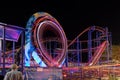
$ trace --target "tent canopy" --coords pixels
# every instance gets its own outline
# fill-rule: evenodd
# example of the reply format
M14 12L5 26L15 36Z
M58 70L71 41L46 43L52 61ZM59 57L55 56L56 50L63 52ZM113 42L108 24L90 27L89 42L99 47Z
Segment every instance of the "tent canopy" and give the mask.
M4 23L0 23L0 39L3 39L5 34L5 40L12 41L13 41L17 42L19 38L21 33L22 33L23 30L26 30L24 28L12 25L9 25ZM4 31L5 31L5 32L4 33Z

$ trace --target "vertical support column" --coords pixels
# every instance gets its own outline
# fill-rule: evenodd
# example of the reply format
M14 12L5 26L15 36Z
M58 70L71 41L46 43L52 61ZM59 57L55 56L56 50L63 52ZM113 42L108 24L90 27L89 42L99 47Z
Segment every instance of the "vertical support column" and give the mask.
M109 62L110 55L109 54L109 43L108 32L108 28L107 27L105 28L106 32L106 36L107 46L106 50L107 54L107 61Z
M82 63L82 42L80 41L79 45L80 43L80 63Z
M77 58L78 62L77 60L78 64L79 67L80 64L80 51L79 46L80 46L79 42L79 38L77 38Z
M24 35L24 31L22 31L21 38L21 52L22 56L21 54L22 60L21 65L22 71L23 73L24 65L23 67L24 63L24 58L25 53L24 49L25 51L24 47L25 43L24 45L25 41L24 43L25 40Z
M68 57L69 49L67 49L66 54L65 65L67 68L68 66Z
M5 43L5 26L3 26L3 69L2 73L4 76L6 71L5 70L5 63L6 65L5 60L5 46L6 48Z
M92 37L92 31L91 28L88 32L88 60L90 60L92 56L92 39L91 41Z
M53 55L54 53L53 57L57 56L56 55L55 49L57 48L57 44L58 43L54 42L54 48L53 46L54 51L53 49Z
M51 40L47 40L49 41L49 51L51 58L52 56L52 50L51 47L52 49L52 44ZM52 65L54 63L49 63Z
M97 38L96 42L96 46L99 46L100 45L100 41L99 36L100 38L100 32L96 32L96 40ZM100 61L100 59L98 62L99 65ZM97 49L96 48L96 50L97 50Z
M80 74L81 78L80 76L81 80L83 80L83 71L82 58L82 43L83 42L79 41L80 47L80 61L81 65L79 66L81 66L80 70L81 72L81 76Z
M13 63L15 63L15 42L13 40L12 51Z
M65 63L66 63L66 67L68 67L68 51L66 54L66 58Z
M2 55L2 40L0 38L0 65L1 67L1 63Z
M110 57L111 59L112 57L112 35L110 31L109 36L109 43L110 51L109 49Z
M3 60L2 55L2 39L0 39L0 66L2 66L2 58ZM0 25L0 29L3 29L3 26ZM3 34L3 30L1 33ZM3 37L3 36L2 35L2 37Z
M50 56L52 56L51 44L52 44L50 39L49 41L49 48Z
M99 36L100 38L100 34L101 33L97 32L96 33L97 42L96 43L98 47L100 44L100 40Z
M101 34L99 33L101 32L96 32L96 36L97 42L96 43L98 47L100 44L100 38L99 38ZM99 80L100 78L101 80L101 71L99 67L98 69L98 76L97 74ZM100 60L99 58L98 64L100 65Z

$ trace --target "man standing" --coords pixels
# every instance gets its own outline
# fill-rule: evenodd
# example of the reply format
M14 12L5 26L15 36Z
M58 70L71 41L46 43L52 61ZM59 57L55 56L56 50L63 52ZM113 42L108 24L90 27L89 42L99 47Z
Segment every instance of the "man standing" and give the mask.
M15 64L12 64L11 67L11 71L7 72L4 78L4 80L23 80L22 74L23 73L17 70L18 68L19 67Z

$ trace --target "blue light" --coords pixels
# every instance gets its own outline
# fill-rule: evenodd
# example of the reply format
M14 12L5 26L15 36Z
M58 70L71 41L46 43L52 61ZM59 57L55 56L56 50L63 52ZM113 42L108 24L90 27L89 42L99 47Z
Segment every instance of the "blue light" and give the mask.
M30 49L30 43L27 43L25 46L25 66L30 66L30 54L28 54L28 53Z
M46 65L41 59L35 51L33 51L32 56L37 63L42 67L46 67Z

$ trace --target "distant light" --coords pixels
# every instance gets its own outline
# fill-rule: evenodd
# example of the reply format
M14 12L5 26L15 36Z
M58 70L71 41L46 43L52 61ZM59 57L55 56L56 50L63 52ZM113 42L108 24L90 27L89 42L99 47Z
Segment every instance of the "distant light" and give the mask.
M66 77L68 75L64 74L63 77Z

